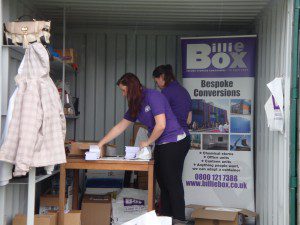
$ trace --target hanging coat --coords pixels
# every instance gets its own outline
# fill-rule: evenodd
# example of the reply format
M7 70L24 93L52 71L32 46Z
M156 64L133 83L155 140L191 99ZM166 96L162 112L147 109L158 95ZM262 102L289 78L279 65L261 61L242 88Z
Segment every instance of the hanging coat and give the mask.
M66 162L64 142L66 131L66 123L61 102L58 91L49 75L50 68L49 61L49 57L47 52L43 45L39 43L34 43L27 48L25 54L18 71L18 74L15 78L18 89L15 98L14 107L10 124L9 125L7 135L0 149L0 161L4 161L15 164L14 176L19 176L24 175L28 172L30 167L41 167L64 163Z

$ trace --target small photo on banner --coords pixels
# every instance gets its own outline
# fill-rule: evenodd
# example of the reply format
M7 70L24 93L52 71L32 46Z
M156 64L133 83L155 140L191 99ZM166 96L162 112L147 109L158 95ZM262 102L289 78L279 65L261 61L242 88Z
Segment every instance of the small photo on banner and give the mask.
M192 99L192 114L193 112L192 122L190 125L190 131L208 132L219 133L229 133L229 119L230 113L229 100L223 99Z
M244 117L240 116L235 116L230 118L230 127L231 133L250 133L251 131L251 118Z
M228 135L220 134L203 134L203 150L228 150L229 144L229 137Z
M191 133L191 150L198 150L202 149L202 139L201 135L202 137L201 133L195 133L191 132L190 135Z
M231 102L230 111L231 115L251 115L251 100L249 99L232 99Z
M252 147L251 135L250 135L244 134L246 135L231 135L230 138L230 151L251 151Z

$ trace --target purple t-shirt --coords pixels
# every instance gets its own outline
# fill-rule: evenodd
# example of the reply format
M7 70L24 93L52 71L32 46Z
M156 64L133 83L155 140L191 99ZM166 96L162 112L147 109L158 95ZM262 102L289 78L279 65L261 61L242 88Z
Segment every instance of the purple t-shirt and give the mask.
M151 89L147 89L143 88L143 99L140 110L136 118L131 118L129 110L124 114L124 119L134 122L137 120L139 121L148 127L148 132L152 134L155 124L155 119L154 117L160 114L165 114L166 120L166 126L164 131L160 137L156 140L156 144L160 144L172 142L177 142L177 136L183 134L184 132L173 113L169 104L166 98L159 91Z
M187 122L188 113L193 110L192 109L192 101L190 96L187 90L183 87L176 81L172 81L168 86L162 89L162 93L164 94L168 101L174 114L175 114L179 123L184 130L187 135L189 135L188 127Z

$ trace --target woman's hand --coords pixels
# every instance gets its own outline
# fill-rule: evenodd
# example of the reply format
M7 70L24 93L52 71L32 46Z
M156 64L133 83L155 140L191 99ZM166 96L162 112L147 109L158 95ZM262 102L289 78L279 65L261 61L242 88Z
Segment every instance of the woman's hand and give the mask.
M125 119L123 119L109 131L102 140L99 141L98 145L100 149L106 144L110 142L112 140L118 136L123 132L124 132L127 127L132 124L132 122Z
M99 149L101 150L103 146L102 142L100 141L98 144Z
M139 145L140 149L145 148L143 147L148 147L149 145L148 141L141 141Z

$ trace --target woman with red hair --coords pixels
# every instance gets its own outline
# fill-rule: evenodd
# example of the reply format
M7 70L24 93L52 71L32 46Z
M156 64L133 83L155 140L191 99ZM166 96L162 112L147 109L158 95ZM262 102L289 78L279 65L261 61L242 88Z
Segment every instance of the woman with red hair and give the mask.
M131 73L126 73L118 80L117 84L122 92L123 96L127 98L129 108L120 122L112 128L98 144L101 149L104 144L109 142L125 131L128 126L137 120L148 127L149 136L148 140L140 142L140 148L146 147L155 142L155 151L154 155L155 163L155 171L161 190L161 215L170 216L178 220L185 220L185 215L184 192L182 182L182 171L180 168L181 160L185 155L184 149L190 144L183 129L179 124L165 96L156 90L148 89L142 86L137 76Z

